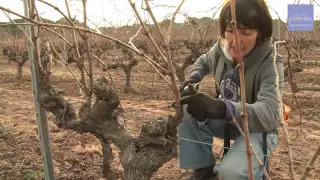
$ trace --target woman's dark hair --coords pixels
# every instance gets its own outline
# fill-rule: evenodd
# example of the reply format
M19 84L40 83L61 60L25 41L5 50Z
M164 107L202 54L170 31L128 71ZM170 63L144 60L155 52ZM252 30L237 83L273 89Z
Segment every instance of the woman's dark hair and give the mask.
M236 17L237 25L240 29L242 25L243 26L252 29L256 29L259 33L257 39L257 43L261 43L267 40L271 39L273 30L272 23L273 22L267 5L264 0L235 0ZM224 39L224 34L226 30L227 25L232 21L231 10L231 4L229 0L222 8L219 19L220 29L220 34Z

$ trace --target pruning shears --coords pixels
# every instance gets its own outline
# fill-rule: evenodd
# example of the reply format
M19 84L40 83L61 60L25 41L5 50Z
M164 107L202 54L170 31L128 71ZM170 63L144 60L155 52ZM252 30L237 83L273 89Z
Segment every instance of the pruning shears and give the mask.
M181 98L185 96L191 95L196 93L199 88L199 84L200 86L199 82L197 83L190 83L186 86L184 88L182 92L180 92L180 94ZM171 107L176 108L177 108L176 104L174 101L171 105Z

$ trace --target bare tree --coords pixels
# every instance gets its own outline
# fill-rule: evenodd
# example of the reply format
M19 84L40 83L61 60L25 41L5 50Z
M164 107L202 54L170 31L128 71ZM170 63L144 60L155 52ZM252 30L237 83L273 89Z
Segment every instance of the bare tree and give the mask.
M301 63L301 61L306 59L312 49L316 46L318 46L316 43L315 39L314 32L292 32L288 31L288 40L287 40L290 46L290 49L291 53L296 60L297 63Z
M131 45L122 42L109 36L100 34L86 28L75 25L70 19L70 12L69 17L65 15L56 7L46 1L40 0L42 2L58 10L65 17L69 24L65 25L44 23L38 21L34 4L30 13L32 18L25 17L11 11L0 6L1 9L19 16L36 25L41 25L44 27L62 27L72 29L82 38L81 44L73 35L73 43L68 52L72 58L72 62L75 62L80 72L81 77L80 80L75 76L80 88L84 90L85 100L81 106L79 112L79 116L80 120L78 120L74 109L71 104L62 97L52 86L40 61L40 54L38 34L39 26L33 28L31 39L35 47L35 56L36 62L40 75L40 99L42 106L56 117L56 122L59 127L68 129L72 129L79 132L88 132L97 136L101 141L103 148L104 161L103 168L104 176L110 178L115 178L110 171L109 161L112 156L110 149L110 142L114 143L121 151L119 154L124 170L125 179L149 179L155 171L165 163L176 155L176 128L179 117L180 109L177 110L177 115L174 119L172 116L154 121L144 125L141 129L139 137L133 137L119 121L113 117L113 111L116 109L120 102L117 94L103 76L93 81L90 57L93 55L89 45L89 33L110 39L133 51L142 57L153 66L166 71L170 71L169 75L171 82L164 77L165 82L173 89L176 95L176 102L179 103L179 96L176 83L174 77L174 71L172 71L171 59L169 55L164 58L169 65L167 70L165 70L151 59ZM80 57L79 49L82 53L83 48L89 63L88 68L84 63L84 59ZM84 16L86 19L86 1L83 1ZM46 36L54 52L56 51L51 40ZM64 65L68 67L68 62L61 57L58 57L62 60ZM91 96L95 99L91 106ZM166 39L168 43L171 41ZM87 77L89 80L87 84ZM130 1L131 5L134 4Z
M26 48L16 46L16 47L13 48L11 47L8 53L8 58L9 62L12 61L17 63L17 78L20 79L22 78L23 70L23 66L28 59L28 53L26 49Z
M134 56L132 52L131 52L127 49L123 48L122 51L124 53L124 57L120 58L121 60L117 62L109 64L105 68L104 66L103 71L106 71L110 69L115 69L120 68L124 71L125 75L125 82L124 93L134 92L133 91L131 83L131 80L132 68L137 65L138 65L138 61Z

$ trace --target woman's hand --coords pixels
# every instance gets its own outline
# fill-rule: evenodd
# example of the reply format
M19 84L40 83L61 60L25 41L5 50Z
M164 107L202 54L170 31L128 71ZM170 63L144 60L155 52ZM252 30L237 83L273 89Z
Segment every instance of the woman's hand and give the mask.
M189 84L188 87L190 92L194 92L192 94L184 97L180 99L181 106L187 104L187 112L190 114L199 121L204 121L207 119L221 119L225 118L226 112L226 106L223 100L216 98L211 97L211 96L201 92L197 92L197 91L193 86Z

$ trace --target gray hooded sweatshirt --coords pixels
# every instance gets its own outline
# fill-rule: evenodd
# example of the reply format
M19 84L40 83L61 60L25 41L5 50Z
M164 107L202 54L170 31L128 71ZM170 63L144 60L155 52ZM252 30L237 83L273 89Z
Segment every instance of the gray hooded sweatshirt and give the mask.
M274 69L273 61L274 55L272 41L266 41L265 43L258 45L246 56L243 59L245 70L245 80L246 106L248 117L249 132L263 132L276 131L280 124L279 107L275 83L277 73ZM202 80L204 76L210 74L214 76L218 93L220 90L220 83L224 72L234 68L234 63L226 53L224 46L221 45L221 39L219 39L215 45L205 54L199 57L194 64L189 74L189 77L196 76ZM283 59L279 54L276 58L276 65L279 76L279 88L282 96L283 85L284 87ZM236 119L242 127L242 120L241 116L242 110L241 98L240 101L229 101L232 103Z

